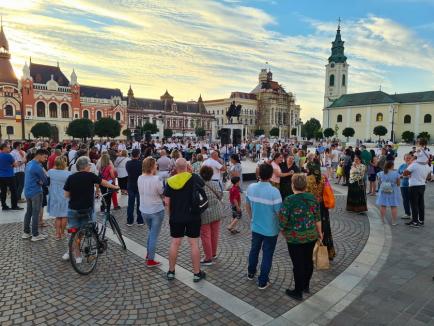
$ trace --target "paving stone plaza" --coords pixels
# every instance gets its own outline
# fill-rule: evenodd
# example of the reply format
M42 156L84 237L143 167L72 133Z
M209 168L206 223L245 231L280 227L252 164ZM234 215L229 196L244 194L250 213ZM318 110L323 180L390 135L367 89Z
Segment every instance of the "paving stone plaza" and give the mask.
M433 187L429 185L427 193L428 215L426 228L413 230L402 224L392 228L380 223L377 210L372 202L367 215L345 212L345 187L335 186L337 204L331 215L332 227L337 255L329 271L314 271L310 294L302 304L287 297L284 292L292 280L292 267L284 240L280 238L275 252L271 274L272 286L264 291L259 290L254 282L246 279L247 257L250 246L250 232L247 217L242 220L241 233L232 235L225 230L230 218L223 220L217 263L205 268L208 277L204 283L193 284L188 244L184 241L176 270L176 281L166 281L167 259L170 238L166 218L156 251L162 264L159 268L146 268L144 260L147 230L143 226L126 227L126 208L114 213L120 223L128 248L126 252L114 241L109 241L109 248L100 258L96 271L88 276L81 276L74 271L69 263L60 259L66 248L66 242L54 240L53 219L47 219L50 225L45 232L49 234L48 240L34 243L20 239L22 228L22 212L2 213L0 235L3 240L0 255L0 325L93 325L97 324L176 325L415 325L434 324L434 286L431 279L434 274L432 244L434 232L430 225L433 218ZM227 217L231 213L227 207Z

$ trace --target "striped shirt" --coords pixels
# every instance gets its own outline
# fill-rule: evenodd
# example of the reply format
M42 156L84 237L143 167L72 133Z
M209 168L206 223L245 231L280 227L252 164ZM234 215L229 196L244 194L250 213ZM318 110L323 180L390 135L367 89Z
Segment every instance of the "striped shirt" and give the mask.
M277 215L280 209L282 203L282 199L279 191L268 182L258 182L258 183L249 185L247 189L246 200L251 209L252 213L251 228L253 232L266 236L276 236L279 232L279 221Z

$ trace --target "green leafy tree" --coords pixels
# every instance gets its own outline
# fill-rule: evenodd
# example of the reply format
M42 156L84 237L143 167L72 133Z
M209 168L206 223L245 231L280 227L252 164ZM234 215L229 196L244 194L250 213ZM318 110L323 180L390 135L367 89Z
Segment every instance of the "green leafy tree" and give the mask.
M324 137L329 138L334 136L335 132L332 128L327 128L323 131Z
M128 129L124 129L122 132L122 136L123 135L127 137L127 139L130 139L132 134L132 131L131 130L127 128Z
M386 135L388 131L387 128L381 125L377 126L373 129L373 131L374 135L379 136L379 138L380 140L380 137Z
M279 135L279 128L275 127L271 129L270 132L269 131L271 137L278 137Z
M66 134L74 138L80 138L84 140L87 138L93 137L94 133L94 125L92 121L88 119L77 119L70 122L67 128Z
M94 123L94 132L96 136L103 137L114 138L119 136L120 134L121 127L120 123L116 120L115 120L110 117L105 117L107 118L102 118Z
M402 133L402 137L401 137L405 142L410 143L414 141L415 134L413 133L415 132L409 131L405 131Z
M353 128L349 127L348 127L344 129L343 128L342 135L346 137L347 137L347 143L349 138L349 137L353 137L355 133L355 130Z
M173 133L173 130L171 129L164 129L164 133L163 131L164 137L168 138L172 137Z
M310 139L315 138L316 134L317 131L320 130L321 126L320 121L314 118L312 118L309 120L305 122L302 127L302 131L304 135L307 139Z
M147 132L151 132L149 133L154 134L158 133L159 130L156 124L150 122L146 122L142 127L142 130L143 134Z
M195 133L197 137L204 137L206 134L205 130L203 130L205 129L201 127L197 127L195 130Z
M422 138L428 141L430 140L430 135L429 133L424 131L424 132L419 133L417 137L418 139L422 139Z
M265 134L265 131L262 129L257 129L254 131L254 135L257 137Z
M39 122L41 123L36 123L31 129L30 131L35 138L45 137L46 138L50 138L52 134L52 126L47 122Z
M291 134L292 136L296 136L297 134L297 128L292 128L291 130Z
M320 129L316 131L315 134L315 139L318 140L323 138L324 137L323 133L324 132Z

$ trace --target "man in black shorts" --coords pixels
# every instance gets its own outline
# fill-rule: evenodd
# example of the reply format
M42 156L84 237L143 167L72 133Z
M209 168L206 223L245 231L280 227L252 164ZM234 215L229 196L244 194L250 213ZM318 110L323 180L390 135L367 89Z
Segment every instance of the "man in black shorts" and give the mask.
M191 249L191 253L194 277L192 281L198 282L206 276L204 272L200 270L200 252L198 240L200 236L201 220L200 214L191 214L193 185L197 185L203 187L204 183L199 176L188 171L188 162L183 158L178 158L175 163L175 167L177 174L167 179L167 185L164 192L166 206L169 212L169 219L170 231L172 239L169 251L169 270L167 273L167 279L172 281L175 277L175 268L178 251L184 236L187 236Z

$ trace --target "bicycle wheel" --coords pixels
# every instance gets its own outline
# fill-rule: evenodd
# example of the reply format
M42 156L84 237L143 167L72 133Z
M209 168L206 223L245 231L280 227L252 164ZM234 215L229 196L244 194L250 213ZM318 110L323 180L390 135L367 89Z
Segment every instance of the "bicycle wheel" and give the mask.
M122 236L121 230L117 221L113 215L109 215L109 221L111 228L113 232L117 237L123 249L126 250L126 245L124 240Z
M82 275L87 275L91 273L95 268L97 263L98 257L98 249L99 243L97 235L94 230L92 225L80 228L76 233L71 236L69 243L69 250L70 260L73 267L76 272Z

